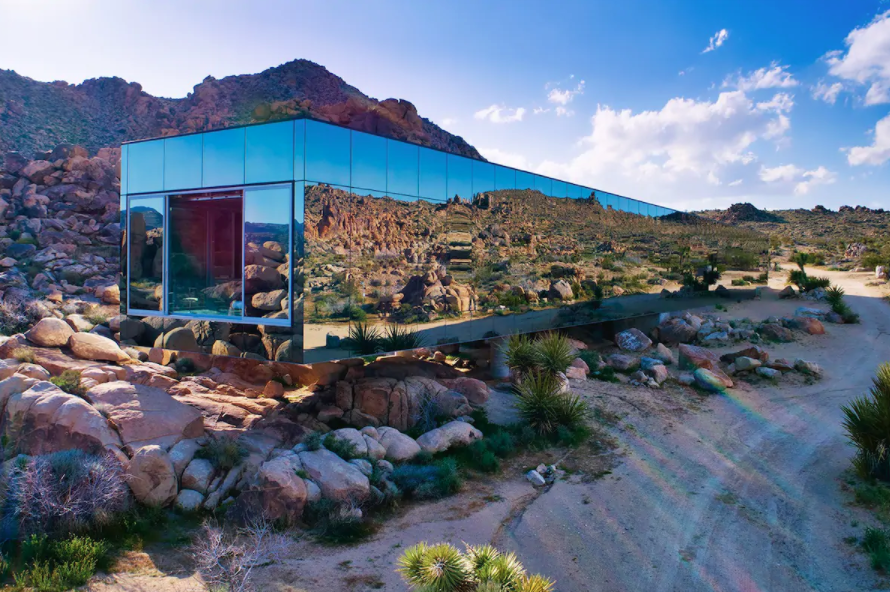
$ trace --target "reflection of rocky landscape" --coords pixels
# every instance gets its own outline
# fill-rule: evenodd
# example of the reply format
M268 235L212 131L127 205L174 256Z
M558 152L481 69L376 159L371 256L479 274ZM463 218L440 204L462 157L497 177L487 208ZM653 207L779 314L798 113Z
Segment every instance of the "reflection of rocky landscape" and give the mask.
M760 272L767 246L765 236L687 215L656 219L602 208L596 199L575 200L550 198L534 190L504 190L481 193L471 200L456 197L446 203L411 201L355 193L319 184L306 189L307 293L309 320L321 323L369 318L402 323L424 323L463 316L521 313L627 294L660 292L668 281L678 281L683 266L717 252L728 267ZM567 318L565 324L574 324L578 319Z

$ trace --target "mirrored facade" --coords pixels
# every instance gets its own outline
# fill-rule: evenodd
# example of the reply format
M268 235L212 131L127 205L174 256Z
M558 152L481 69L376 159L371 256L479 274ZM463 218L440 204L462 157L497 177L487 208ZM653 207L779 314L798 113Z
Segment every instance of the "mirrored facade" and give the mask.
M316 362L367 353L363 339L397 350L412 342L432 346L606 321L688 307L688 301L665 298L661 291L695 285L705 267L759 276L768 269L765 236L581 185L311 120L299 119L126 144L122 151L122 219L124 223L122 313L147 325L127 344L139 346L189 347L205 353L289 362ZM173 338L173 330L190 328L196 340Z

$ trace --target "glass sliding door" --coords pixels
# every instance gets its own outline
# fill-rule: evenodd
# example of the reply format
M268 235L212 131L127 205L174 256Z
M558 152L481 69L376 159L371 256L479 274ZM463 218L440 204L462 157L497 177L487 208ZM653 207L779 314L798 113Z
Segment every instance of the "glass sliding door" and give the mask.
M247 189L244 193L244 233L245 253L244 284L244 317L286 322L289 317L289 286L291 274L291 246L292 189L290 185Z
M163 312L164 223L165 211L163 195L141 198L131 197L128 212L128 248L129 272L128 283L129 287L127 300L129 308L134 311Z

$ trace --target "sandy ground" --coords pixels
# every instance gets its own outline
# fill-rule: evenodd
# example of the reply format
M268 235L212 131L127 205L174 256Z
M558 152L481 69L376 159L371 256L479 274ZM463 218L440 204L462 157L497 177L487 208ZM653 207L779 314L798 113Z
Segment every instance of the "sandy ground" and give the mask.
M849 305L863 317L860 325L827 325L828 336L806 336L793 343L768 346L771 356L812 360L826 368L826 378L816 383L791 374L776 384L750 379L723 396L704 396L679 385L657 390L589 381L574 383L576 390L605 412L607 433L617 446L611 451L593 447L533 454L513 461L499 480L470 480L461 494L435 503L407 504L395 512L369 542L347 547L324 547L305 535L296 537L284 562L257 570L259 590L318 591L406 590L393 568L403 549L419 541L490 542L517 553L528 569L554 578L560 591L827 591L870 590L885 586L845 537L860 536L868 515L848 505L850 497L842 485L852 452L842 433L840 405L867 391L878 364L890 360L890 305L865 274L820 272L847 289ZM183 550L151 552L134 561L136 572L115 575L91 585L93 590L188 591L201 589L199 580L169 557ZM723 317L761 319L771 315L786 315L805 303L768 298L730 305ZM535 490L522 478L523 468L558 460L568 473L548 490ZM782 288L778 278L771 287Z

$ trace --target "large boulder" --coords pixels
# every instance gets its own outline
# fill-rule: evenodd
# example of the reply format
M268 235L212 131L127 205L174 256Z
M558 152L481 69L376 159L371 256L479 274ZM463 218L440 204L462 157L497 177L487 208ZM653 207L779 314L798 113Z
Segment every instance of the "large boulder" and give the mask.
M548 292L548 297L555 300L570 301L574 299L574 295L573 290L570 284L564 280L560 280L551 283Z
M789 325L790 327L807 333L811 335L820 335L825 334L825 329L823 323L818 319L808 316L795 316L790 320Z
M131 358L112 340L94 333L74 333L69 337L68 346L74 355L82 359L110 361L114 362L129 361Z
M308 497L308 491L305 481L295 473L299 468L289 457L283 456L264 462L260 467L255 481L256 485L251 493L256 495L264 517L270 520L292 523L300 519Z
M109 425L108 420L92 406L80 397L66 393L49 382L38 382L25 391L10 394L2 418L2 434L16 452L30 455L43 454L70 449L79 449L94 453L102 453L108 448L120 449L121 441L118 435ZM15 375L6 380L15 380ZM28 384L22 380L21 386Z
M385 459L392 462L404 462L412 459L421 452L421 448L415 440L409 436L392 427L381 427L377 429L380 444L385 448Z
M766 323L761 326L759 331L762 338L769 341L779 342L783 342L785 343L793 341L794 338L791 330L776 323Z
M152 444L158 445L167 451L181 440L200 437L204 430L203 418L199 410L177 400L159 388L121 381L115 381L94 386L87 391L85 398L96 406L103 408L109 417L116 425L124 445L133 450Z
M682 318L670 318L658 327L658 337L662 342L674 344L685 343L689 343L693 341L697 334L698 328L694 327Z
M433 454L445 451L456 446L466 446L483 437L482 432L475 428L471 424L461 421L452 421L438 428L433 429L417 438L417 443L423 451Z
M299 459L304 469L309 476L320 488L324 497L334 500L355 502L359 503L367 499L370 493L370 483L367 477L354 465L349 463L330 451L323 449L299 452Z
M158 507L167 505L175 499L177 494L177 481L173 466L167 453L160 446L153 445L140 448L130 460L126 469L127 481L137 500L145 505Z
M161 348L174 351L199 352L201 351L194 334L190 328L186 327L180 327L164 333L157 338L154 345Z
M207 493L211 482L215 474L215 469L212 463L206 459L195 458L191 461L182 474L181 479L181 487L194 490L203 494Z
M646 350L652 345L652 341L641 331L635 327L621 332L616 335L616 343L620 349L625 351L640 352Z
M34 344L44 347L61 347L66 346L70 337L74 332L66 322L60 319L49 317L40 320L29 330L25 333L25 337Z
M177 478L181 477L182 473L192 460L197 452L202 447L198 439L186 439L179 442L170 449L168 454L176 472Z
M474 378L464 377L453 379L444 379L439 381L447 388L464 396L471 405L478 406L484 405L488 400L490 396L490 392L488 386L482 381Z

